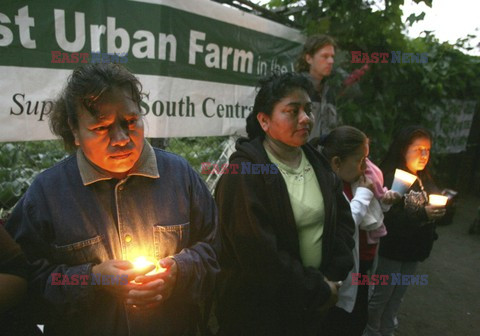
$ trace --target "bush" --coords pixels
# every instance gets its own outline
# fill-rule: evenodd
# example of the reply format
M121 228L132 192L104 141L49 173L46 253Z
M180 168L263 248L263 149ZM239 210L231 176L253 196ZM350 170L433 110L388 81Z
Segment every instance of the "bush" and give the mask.
M38 141L36 142L28 142L6 143L0 144L0 208L7 209L13 207L30 185L36 175L45 169L51 166L66 156L66 154L60 142L56 141Z

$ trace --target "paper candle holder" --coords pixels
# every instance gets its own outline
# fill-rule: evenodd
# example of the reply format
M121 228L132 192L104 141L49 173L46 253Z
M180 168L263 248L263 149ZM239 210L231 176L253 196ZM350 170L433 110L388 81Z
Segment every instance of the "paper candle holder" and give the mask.
M435 194L431 194L430 196L429 194L429 203L430 205L439 206L444 206L447 204L448 198L447 196L439 195Z
M402 197L410 187L415 181L417 177L414 175L400 169L396 169L395 171L394 180L392 185L391 190L398 192Z

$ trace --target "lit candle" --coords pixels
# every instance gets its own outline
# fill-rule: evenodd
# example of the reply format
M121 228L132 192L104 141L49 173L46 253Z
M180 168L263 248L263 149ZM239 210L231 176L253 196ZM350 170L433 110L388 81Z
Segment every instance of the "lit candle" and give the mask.
M439 206L445 206L448 200L448 197L441 195L432 194L430 195L429 196L429 201L430 205Z
M133 264L136 269L140 269L145 268L151 265L155 265L154 264L153 262L148 260L146 257L142 256L138 257L133 261Z
M160 266L158 262L150 261L152 260L148 258L143 256L139 256L131 263L133 264L135 269L140 270L138 269L143 269L151 265L153 265L156 267L151 271L146 274L147 275L151 275L164 272L166 269Z
M391 190L398 192L402 197L405 193L415 181L417 177L414 175L400 169L396 169L395 172L394 179Z
M144 269L152 265L154 265L155 267L153 270L146 274L147 275L151 275L155 273L156 267L156 266L155 263L143 256L140 256L136 258L132 263L133 264L135 269L140 270L140 269Z

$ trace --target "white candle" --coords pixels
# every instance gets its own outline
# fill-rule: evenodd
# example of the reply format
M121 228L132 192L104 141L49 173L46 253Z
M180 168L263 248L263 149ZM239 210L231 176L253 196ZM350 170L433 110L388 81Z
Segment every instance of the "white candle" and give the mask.
M396 169L395 172L394 179L391 190L398 192L402 197L405 193L415 181L417 177L414 175L400 169Z
M430 195L429 196L429 201L430 205L439 206L445 206L448 200L448 197L441 195L432 194Z
M400 169L396 169L395 172L395 178L397 178L411 185L412 184L413 184L417 177L416 176L405 171Z

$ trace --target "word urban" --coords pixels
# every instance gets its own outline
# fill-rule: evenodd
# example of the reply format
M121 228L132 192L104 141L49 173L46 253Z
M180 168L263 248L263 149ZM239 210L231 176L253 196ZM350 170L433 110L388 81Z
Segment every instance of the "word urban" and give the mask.
M416 275L396 273L391 273L391 275L385 274L374 274L369 277L368 275L359 273L352 273L352 285L428 285L428 275L424 274L420 275ZM389 279L391 279L390 284Z
M384 52L380 53L378 52L374 52L370 54L359 51L351 51L352 58L350 63L389 63L390 53ZM427 53L403 53L400 51L391 51L391 63L428 63L428 58Z
M134 31L130 31L119 25L115 16L109 16L97 23L91 16L100 17L96 14L74 11L76 12L53 8L53 15L55 38L60 49L74 53L86 47L89 41L91 50L99 50L101 42L106 38L107 52L112 53L125 53L131 50L132 56L137 59L156 59L177 62L177 46L181 41L176 35L163 32L141 29ZM214 43L211 36L207 36L206 32L190 30L189 35L186 39L189 43L187 52L188 58L188 64L193 65L199 64L211 68L250 74L254 71L253 64L255 56L252 50L237 49L231 46ZM37 44L35 31L35 22L43 21L29 15L29 5L18 8L18 13L15 17L15 22L18 26L21 46L30 49L37 49ZM14 33L6 23L10 23L11 19L5 14L0 12L0 46L10 46L14 41ZM74 39L67 33L67 23L75 28ZM86 26L86 22L92 23Z
M51 51L52 58L50 63L87 63L90 55L89 53L80 53L76 52L70 53L58 51ZM114 53L109 53L91 52L91 63L127 63L128 59L128 55L125 53L116 54Z
M278 174L279 172L278 167L274 164L253 164L250 162L243 162L239 165L240 164L215 164L208 162L201 162L201 174L209 174L213 173L220 174Z
M126 275L117 276L97 274L92 274L91 280L89 283L90 275L86 274L76 274L70 275L58 273L51 273L52 279L51 285L88 285L128 285L128 276Z

